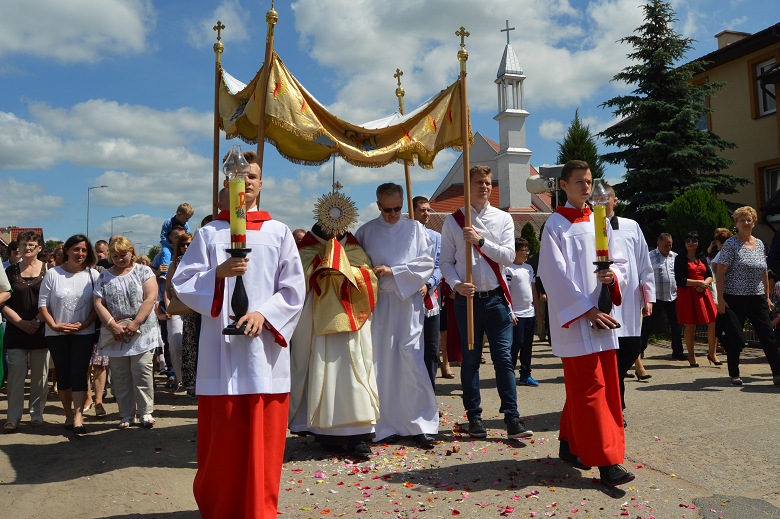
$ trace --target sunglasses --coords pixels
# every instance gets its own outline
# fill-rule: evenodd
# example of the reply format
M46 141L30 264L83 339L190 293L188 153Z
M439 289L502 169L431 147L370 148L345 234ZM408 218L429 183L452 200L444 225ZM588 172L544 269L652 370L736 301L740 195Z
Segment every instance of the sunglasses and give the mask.
M191 242L189 242L185 243L179 244L179 247L187 247L189 246Z
M387 208L382 207L380 203L381 208L384 213L389 214L394 212L399 213L402 211L402 206Z
M697 239L687 238L685 241L685 243L698 243L699 240Z

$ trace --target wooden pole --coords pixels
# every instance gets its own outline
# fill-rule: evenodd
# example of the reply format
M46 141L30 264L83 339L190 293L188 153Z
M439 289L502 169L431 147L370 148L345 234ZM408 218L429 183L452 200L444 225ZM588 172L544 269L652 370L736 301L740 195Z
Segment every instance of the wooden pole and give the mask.
M263 72L261 80L261 85L257 86L261 94L260 99L260 117L258 125L257 150L257 163L260 169L260 177L262 180L263 160L265 133L265 112L270 71L274 39L274 29L278 19L278 14L274 9L272 0L272 8L266 14L266 21L268 25L266 42L265 57L263 65Z
M411 184L410 168L408 163L405 160L404 164L406 188L407 195L408 213L409 219L414 219L413 210L414 212ZM397 70L393 77L398 79L398 86L396 90L396 95L398 99L400 115L405 115L404 98L405 91L401 86L401 82L400 78L404 73L398 69Z
M466 64L468 53L465 48L464 38L470 35L462 25L456 35L461 37L461 48L458 52L458 58L460 62L461 104L461 126L463 149L464 201L464 218L466 227L471 227L470 181L469 162L468 124L467 79ZM466 297L468 350L474 350L473 297ZM471 245L466 243L466 282L471 284L473 280L472 275L472 257L473 251Z
M221 30L226 27L219 20L213 29L218 32L217 40L213 48L216 55L215 70L214 118L213 149L213 185L212 208L212 217L216 220L218 213L218 194L220 189L219 184L219 165L220 161L219 152L219 124L220 120L219 109L219 92L221 80L221 56L225 46L221 42Z

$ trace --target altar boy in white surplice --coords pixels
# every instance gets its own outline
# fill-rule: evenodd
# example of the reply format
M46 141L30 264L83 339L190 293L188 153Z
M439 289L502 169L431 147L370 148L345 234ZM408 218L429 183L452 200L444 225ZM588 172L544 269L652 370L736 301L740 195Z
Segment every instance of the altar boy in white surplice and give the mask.
M403 188L397 184L386 183L379 186L376 193L380 217L366 223L354 234L374 266L374 273L378 276L380 293L373 313L372 338L381 416L376 426L375 441L394 442L401 436L411 436L415 442L429 448L436 442L434 435L438 433L438 409L434 393L425 367L423 338L424 304L420 290L430 278L434 269L433 244L425 228L414 220L402 216Z

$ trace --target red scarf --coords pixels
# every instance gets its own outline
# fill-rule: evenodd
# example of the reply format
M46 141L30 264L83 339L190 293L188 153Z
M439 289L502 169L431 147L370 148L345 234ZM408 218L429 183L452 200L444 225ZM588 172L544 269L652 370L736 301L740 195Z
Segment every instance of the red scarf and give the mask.
M251 211L246 213L247 217L247 230L260 230L264 222L272 219L270 215L267 211ZM221 210L216 219L218 220L230 221L230 214L228 210Z
M577 209L572 207L558 206L555 211L557 213L563 216L571 223L575 223L588 222L590 214L593 212L590 206L586 205L584 209Z

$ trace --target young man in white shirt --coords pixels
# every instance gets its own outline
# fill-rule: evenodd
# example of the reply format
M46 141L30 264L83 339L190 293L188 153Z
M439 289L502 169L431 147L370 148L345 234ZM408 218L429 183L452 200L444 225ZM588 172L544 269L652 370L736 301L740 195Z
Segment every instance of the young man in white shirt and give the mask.
M535 281L535 274L531 265L526 262L530 253L529 244L525 238L515 238L515 245L516 257L513 264L505 268L506 276L512 300L513 338L511 353L513 366L517 367L518 355L520 362L520 375L517 380L517 384L535 387L540 384L531 377L531 363L534 328L539 319L539 304Z
M440 263L443 277L456 294L454 302L458 328L460 332L462 356L461 377L464 404L469 422L469 435L476 438L483 438L488 435L482 419L479 371L483 346L483 336L487 334L494 371L508 438L527 438L533 435L525 426L518 413L516 381L511 357L512 333L511 297L505 282L503 269L514 262L514 224L510 215L490 205L489 198L492 191L492 172L488 166L476 165L470 169L471 180L470 185L471 207L460 209L448 217L443 225ZM466 298L473 299L474 350L468 350ZM466 273L466 247L472 248L472 282L468 284ZM471 227L466 227L464 210L471 210Z

